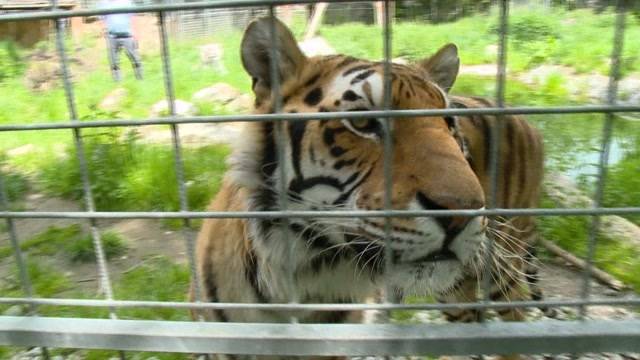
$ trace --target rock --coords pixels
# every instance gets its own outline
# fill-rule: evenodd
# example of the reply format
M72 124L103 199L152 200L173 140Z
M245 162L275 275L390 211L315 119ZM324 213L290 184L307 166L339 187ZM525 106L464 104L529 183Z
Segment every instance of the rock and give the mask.
M326 40L321 37L315 37L298 43L300 48L307 57L322 55L331 55L337 53Z
M254 100L253 96L247 94L243 94L238 97L229 103L228 103L227 107L230 111L237 112L248 112L253 109L254 104Z
M128 90L120 87L113 90L105 96L98 106L98 109L109 112L119 111L122 107L124 102L129 94Z
M392 63L401 64L401 65L405 65L409 64L409 60L408 60L405 58L402 57L392 58Z
M541 65L522 74L517 78L527 84L531 84L536 85L545 84L551 76L560 76L564 78L575 78L575 74L573 69L568 67L557 65Z
M640 105L640 78L634 77L630 77L620 81L618 87L619 100L618 102L622 105Z
M200 56L200 60L203 65L212 67L219 72L226 73L226 69L224 65L223 59L224 49L220 44L214 43L199 46Z
M4 316L20 316L24 314L23 311L22 306L18 305L14 305L10 307L1 314Z
M209 103L213 103L226 104L233 101L242 95L242 93L229 84L223 83L217 83L209 87L202 89L195 93L192 97L192 102Z
M35 150L35 146L32 144L27 144L11 149L6 152L6 155L10 158L27 154L32 152Z
M37 61L29 64L24 76L24 85L29 89L35 91L47 91L57 86L62 75L58 61Z
M495 77L497 73L497 66L494 64L481 64L479 65L475 65L461 66L459 74L464 75L469 75L487 77Z
M197 108L191 103L178 99L174 101L176 116L182 117L189 116L193 116L197 114ZM150 116L153 117L169 116L169 108L168 103L165 99L153 105L150 112Z

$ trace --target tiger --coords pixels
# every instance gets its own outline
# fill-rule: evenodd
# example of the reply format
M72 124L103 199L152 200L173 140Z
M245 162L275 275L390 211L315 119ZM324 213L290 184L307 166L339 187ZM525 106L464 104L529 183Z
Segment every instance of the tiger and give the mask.
M535 238L535 224L531 217L491 220L484 216L393 217L386 226L383 218L212 218L204 220L195 245L200 294L197 298L192 284L191 301L207 302L266 303L358 303L377 297L385 283L391 284L398 299L411 295L429 295L444 303L476 301L485 268L493 278L488 296L493 301L521 301L531 295L523 284L531 284L533 297L541 296L535 288L536 272L527 266L534 263L530 240ZM528 208L537 206L542 176L543 150L541 134L519 116L504 116L504 130L498 140L492 136L499 119L486 115L465 116L420 116L391 120L388 129L381 118L358 118L245 122L240 142L234 145L221 187L209 207L209 211L279 211L284 198L287 210L302 211L381 210L385 208L384 129L392 137L390 207L395 210L484 210L490 188L489 165L491 142L500 143L497 208ZM304 56L288 27L275 18L265 17L250 22L242 38L240 50L242 65L252 80L255 114L343 112L384 109L384 63L360 59L346 55ZM449 95L461 66L456 45L450 43L425 60L409 65L390 63L390 108L399 110L492 107L494 103L482 98ZM339 323L363 321L362 311L273 311L258 309L217 309L194 313L208 321L229 322L287 322L293 317L304 323ZM477 310L446 310L445 315L451 321L466 322L479 320ZM524 320L522 309L498 309L504 320ZM487 256L487 239L494 239L494 256ZM271 63L274 54L277 85L272 82ZM488 257L493 264L488 268L484 258Z

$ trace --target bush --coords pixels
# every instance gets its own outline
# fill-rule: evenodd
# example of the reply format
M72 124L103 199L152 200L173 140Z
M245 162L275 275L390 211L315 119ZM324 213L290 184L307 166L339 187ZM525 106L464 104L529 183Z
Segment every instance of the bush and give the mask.
M510 38L518 43L526 43L536 41L542 41L551 38L559 38L559 34L557 33L558 25L548 14L538 11L518 11L510 15L508 29ZM496 22L490 26L489 30L491 34L499 34L499 23Z
M0 81L11 78L18 77L23 73L24 69L24 61L23 63L17 47L14 42L8 41L0 41Z
M29 187L27 178L23 175L18 173L2 173L2 180L5 188L7 199L10 203L22 200L27 192Z

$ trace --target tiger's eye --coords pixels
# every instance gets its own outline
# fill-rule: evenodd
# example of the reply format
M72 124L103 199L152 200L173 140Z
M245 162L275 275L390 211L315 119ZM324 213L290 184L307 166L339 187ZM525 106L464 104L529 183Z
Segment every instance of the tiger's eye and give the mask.
M359 129L363 129L368 127L369 126L371 121L375 121L375 120L364 118L358 118L354 119L351 119L350 122L354 128Z

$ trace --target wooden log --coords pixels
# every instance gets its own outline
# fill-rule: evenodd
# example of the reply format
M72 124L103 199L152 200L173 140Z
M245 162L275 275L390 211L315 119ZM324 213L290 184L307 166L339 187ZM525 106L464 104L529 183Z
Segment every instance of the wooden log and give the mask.
M584 271L587 269L587 262L577 257L561 248L549 240L541 239L541 244L548 250L555 255L560 257L566 261ZM623 283L604 271L592 265L589 270L590 274L598 281L603 284L617 291L620 291L627 288Z
M321 2L314 5L314 11L312 16L309 22L303 38L303 40L308 40L314 37L321 23L324 14L329 4L325 2Z

